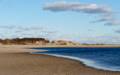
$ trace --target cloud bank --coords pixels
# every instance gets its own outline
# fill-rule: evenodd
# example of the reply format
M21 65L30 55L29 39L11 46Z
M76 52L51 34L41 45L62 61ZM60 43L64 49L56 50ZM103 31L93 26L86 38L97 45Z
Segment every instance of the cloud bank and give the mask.
M48 28L44 27L36 26L38 27L34 26L17 26L13 25L9 26L11 25L7 25L5 26L0 26L0 38L4 39L7 38L19 38L30 37L28 38L32 37L36 37L34 38L39 37L43 37L44 38L51 37L57 33L57 31L50 30L52 31L48 30Z
M120 25L120 21L119 21L112 17L114 16L112 15L113 13L112 9L108 7L103 5L99 5L92 3L90 4L76 3L60 2L54 2L56 3L52 3L46 4L43 8L44 10L48 10L54 12L69 11L80 12L88 14L96 14L100 16L102 18L96 21L93 21L93 23L100 22L104 22L106 26L107 25Z

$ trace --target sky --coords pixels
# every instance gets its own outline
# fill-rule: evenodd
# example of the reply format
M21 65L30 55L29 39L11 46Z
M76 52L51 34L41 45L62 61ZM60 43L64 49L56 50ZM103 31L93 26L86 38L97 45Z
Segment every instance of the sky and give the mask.
M83 43L96 43L115 44L120 44L120 9L119 11L120 7L119 5L120 1L118 0L87 0L0 0L0 38L15 38L20 37L18 38L29 37L44 37L50 39L60 39L71 40Z

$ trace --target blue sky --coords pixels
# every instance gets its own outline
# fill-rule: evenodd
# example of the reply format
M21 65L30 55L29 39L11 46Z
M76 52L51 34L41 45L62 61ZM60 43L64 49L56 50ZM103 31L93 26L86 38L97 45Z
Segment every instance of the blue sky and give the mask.
M85 43L110 43L119 44L120 42L119 38L120 38L120 14L120 10L119 12L120 7L119 5L120 1L118 0L114 1L116 0L0 0L0 38L7 38L26 37L44 37L52 39L64 39L73 40ZM96 13L94 12L97 11L90 8L88 8L89 5L93 5L91 6L94 7L100 8L101 11L100 11ZM70 4L74 4L74 5L78 4L78 7L75 7L75 10L71 10L71 7L67 8L66 7L72 5ZM57 7L55 4L61 5L64 4L64 8L63 6ZM100 20L105 18L104 22L98 21L100 18ZM82 4L85 10L81 10L81 6ZM106 21L106 16L102 16L104 15L108 15ZM88 11L89 9L89 12L86 12L86 7ZM110 17L108 19L108 16L112 16ZM47 8L45 11L44 8ZM53 7L55 8L53 11ZM107 10L108 9L110 9L110 11ZM106 10L108 11L102 11L105 10ZM52 4L52 9L51 7ZM62 9L65 8L64 10ZM113 18L115 19L110 19ZM57 8L57 12L56 10Z

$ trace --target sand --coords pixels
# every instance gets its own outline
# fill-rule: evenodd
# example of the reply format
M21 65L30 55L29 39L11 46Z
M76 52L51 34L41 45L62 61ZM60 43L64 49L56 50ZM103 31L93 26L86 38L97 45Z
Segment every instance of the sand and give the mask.
M68 59L61 58L45 55L38 55L30 54L31 52L35 52L38 50L32 50L28 48L34 47L38 47L40 46L24 45L25 46L21 45L10 45L4 46L6 45L0 45L0 75L120 75L120 72L115 72L99 70L87 67L81 63L80 62Z

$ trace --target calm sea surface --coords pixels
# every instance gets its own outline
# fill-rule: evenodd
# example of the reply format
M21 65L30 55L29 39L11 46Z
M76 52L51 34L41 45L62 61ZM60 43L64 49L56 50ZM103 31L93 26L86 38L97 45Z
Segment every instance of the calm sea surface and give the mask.
M54 56L67 58L77 60L83 62L83 64L85 64L87 66L99 69L107 70L116 71L120 71L120 48L35 48L39 50L41 49L45 50L49 50L45 52L37 52L37 54L45 54Z

